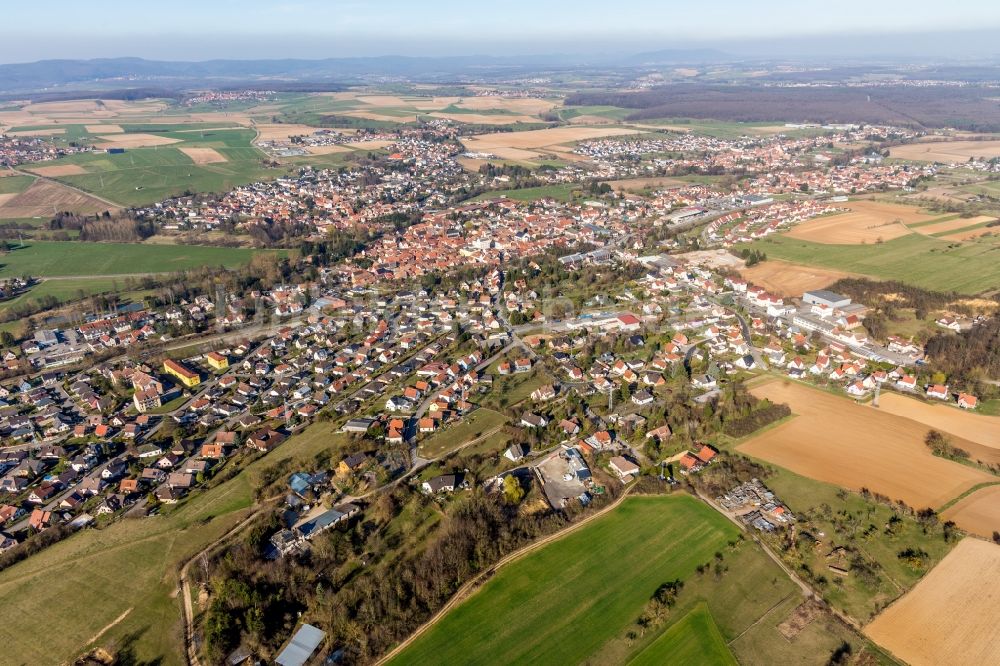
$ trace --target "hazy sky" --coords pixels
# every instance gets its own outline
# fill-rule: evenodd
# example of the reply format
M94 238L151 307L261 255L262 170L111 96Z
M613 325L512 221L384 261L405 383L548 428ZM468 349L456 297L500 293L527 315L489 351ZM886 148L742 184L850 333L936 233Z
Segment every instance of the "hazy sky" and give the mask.
M49 0L39 3L5 3L0 34L0 62L22 62L40 59L133 56L164 59L319 57L398 54L411 55L585 53L587 49L620 52L703 45L725 48L727 44L809 35L904 33L1000 29L1000 2L993 0L908 0L717 0L705 3L671 0L394 0L267 0L163 0L155 2L129 2L102 0Z

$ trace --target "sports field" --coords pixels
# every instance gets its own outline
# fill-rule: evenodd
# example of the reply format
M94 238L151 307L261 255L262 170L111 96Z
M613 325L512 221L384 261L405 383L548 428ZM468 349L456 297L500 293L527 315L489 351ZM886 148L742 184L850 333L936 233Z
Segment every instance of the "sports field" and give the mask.
M242 248L225 248L184 245L161 245L31 241L0 256L0 277L27 275L47 277L64 276L101 276L169 272L207 266L223 266L231 268L248 263L256 251Z
M952 290L966 294L973 294L996 288L1000 281L1000 262L996 261L996 245L990 242L956 243L917 234L910 234L879 244L871 243L864 245L837 245L805 241L781 235L773 235L748 246L765 252L768 257L805 265L817 266L880 278L898 280L924 288L941 291Z
M654 642L629 662L629 666L659 666L663 664L672 663L696 666L734 666L738 663L733 656L706 606L702 603L667 630Z
M799 383L776 379L753 387L752 394L776 403L788 403L795 417L750 439L739 446L740 452L786 468L801 475L857 491L863 488L886 495L893 500L902 500L914 508L939 507L977 484L992 481L995 477L979 470L934 456L922 441L929 429L927 425ZM980 445L953 437L954 445L973 451Z
M534 664L582 663L633 622L658 586L664 582L692 577L696 566L707 561L737 533L737 528L705 505L688 496L631 497L611 513L500 570L484 587L449 613L391 663Z
M966 538L912 590L880 615L865 628L865 634L912 666L926 666L1000 663L1000 625L996 621L1000 614L1000 546L971 538Z

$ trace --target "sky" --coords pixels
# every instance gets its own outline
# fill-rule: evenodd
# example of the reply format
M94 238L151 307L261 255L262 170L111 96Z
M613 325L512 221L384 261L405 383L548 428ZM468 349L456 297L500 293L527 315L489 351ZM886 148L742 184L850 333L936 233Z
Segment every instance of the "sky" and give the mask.
M958 33L970 30L1000 35L1000 3L995 0L906 0L717 0L705 3L673 0L364 0L172 0L129 2L102 0L48 0L43 3L11 3L4 7L0 44L0 62L27 62L42 59L134 56L170 60L234 59L290 57L301 58L388 55L525 55L595 51L617 53L702 46L758 50L787 43L801 49L818 48L835 49L838 36L867 37L874 48L883 34L902 48L944 50L928 33L943 31ZM981 47L958 38L946 46L967 50ZM907 44L899 38L912 33L916 41ZM983 38L981 49L1000 41Z

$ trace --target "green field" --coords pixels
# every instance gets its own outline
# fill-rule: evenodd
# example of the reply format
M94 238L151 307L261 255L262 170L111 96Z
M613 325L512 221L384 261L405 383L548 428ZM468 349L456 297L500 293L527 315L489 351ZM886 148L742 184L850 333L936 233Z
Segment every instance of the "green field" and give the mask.
M473 412L459 423L448 426L432 434L420 443L419 450L421 456L427 458L435 458L503 424L507 418L501 413L481 407Z
M689 495L630 497L613 512L499 570L489 581L410 645L392 663L616 664L629 663L732 663L763 664L822 664L841 643L850 643L854 654L869 652L878 663L894 663L864 639L828 616L817 617L790 640L778 631L778 626L792 615L804 600L801 591L753 542L733 540L738 531L728 520ZM679 578L684 586L664 623L641 632L636 622L651 594L660 583ZM724 574L697 574L696 565L717 562L715 552L723 558ZM688 656L693 652L712 656L710 662Z
M250 480L256 471L290 458L306 461L341 441L329 424L316 424L287 442L267 456L251 464L235 478L172 507L167 507L161 516L138 520L121 520L102 530L87 529L0 573L0 598L8 600L0 609L5 638L3 662L19 664L67 663L85 650L93 637L127 611L125 618L96 641L97 645L113 644L132 651L135 663L158 663L166 666L184 663L180 602L176 596L179 564L226 532L245 515L252 502ZM59 627L39 641L38 626Z
M889 507L866 500L858 494L844 491L835 486L803 477L782 468L776 468L776 472L766 479L766 483L797 516L808 516L812 530L827 534L822 547L798 553L797 562L804 562L815 572L828 574L825 556L834 544L843 545L852 540L863 550L865 557L878 563L879 582L874 585L867 584L854 575L843 578L830 574L826 576L829 582L821 594L826 601L862 622L868 622L882 605L910 589L923 575L944 558L954 545L942 540L940 527L926 533L916 521L908 517L900 523L892 536L883 534L881 528L888 523L893 513ZM928 563L924 568L913 569L896 555L907 547L919 548L928 554ZM875 535L863 536L869 525L876 525Z
M750 245L766 253L769 258L781 259L797 263L820 266L887 279L898 280L928 289L940 291L951 290L966 294L973 294L997 288L1000 282L1000 246L988 241L957 243L940 240L917 234L911 234L879 244L857 245L841 245L814 243L782 236L773 236Z
M739 531L710 508L688 496L631 497L611 513L499 571L481 590L457 607L413 643L393 663L457 663L470 664L505 663L582 663L636 619L655 589L665 581L691 578L697 565L707 561Z
M626 116L630 115L634 110L620 107L601 105L592 105L588 106L568 107L557 110L558 114L561 119L567 121L577 117L585 115L598 116L620 121L624 120Z
M206 266L223 266L231 268L247 264L256 252L250 249L179 245L161 245L32 241L0 256L0 278L27 274L41 277L66 276L97 276L170 272ZM70 283L65 287L73 292L77 289Z
M783 124L779 122L748 122L720 121L708 119L676 118L657 118L634 121L646 125L658 125L682 127L696 134L728 139L733 139L742 136L768 135L773 133L770 128ZM790 136L802 136L821 135L827 131L820 128L810 129L800 129L786 128L781 133ZM769 128L764 131L760 128ZM637 109L629 111L634 113Z
M657 666L670 663L697 666L735 666L737 662L729 650L723 637L705 604L700 604L667 630L654 642L629 662L629 666Z
M123 301L121 290L121 280L112 278L81 278L71 280L45 280L32 288L26 293L7 301L0 302L0 313L4 312L25 303L47 296L51 296L55 298L61 303L80 299L81 294L85 297L90 295L108 292L115 292L119 297L119 302Z
M102 151L72 155L46 165L75 164L86 170L85 174L58 177L61 181L123 205L143 205L188 192L221 192L242 184L283 175L288 169L266 167L263 163L265 155L251 144L256 134L252 129L216 129L194 125L199 131L178 130L178 125L146 125L124 127L129 133L137 130L177 140L181 142L157 147L129 148L122 154L109 154ZM191 158L180 151L180 147L212 148L226 158L226 162L196 165Z
M8 176L0 177L0 194L16 194L24 191L34 182L35 178L31 176L23 175L18 175L14 176Z

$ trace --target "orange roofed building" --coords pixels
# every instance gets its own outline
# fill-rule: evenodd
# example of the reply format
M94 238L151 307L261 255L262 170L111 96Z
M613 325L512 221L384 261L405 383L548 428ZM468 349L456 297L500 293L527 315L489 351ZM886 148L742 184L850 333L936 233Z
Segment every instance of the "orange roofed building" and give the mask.
M191 388L200 384L200 376L181 364L170 359L166 359L163 365L164 372L176 378L187 387Z

